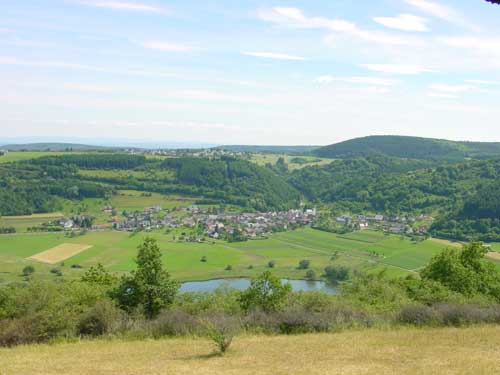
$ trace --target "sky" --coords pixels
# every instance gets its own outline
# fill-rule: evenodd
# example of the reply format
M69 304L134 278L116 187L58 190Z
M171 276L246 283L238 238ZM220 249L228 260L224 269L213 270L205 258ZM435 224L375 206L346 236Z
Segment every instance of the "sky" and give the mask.
M500 141L500 7L481 0L275 0L198 0L2 0L0 6L0 138L32 138L61 140L111 139L223 144L325 145L361 136L391 134L475 141Z

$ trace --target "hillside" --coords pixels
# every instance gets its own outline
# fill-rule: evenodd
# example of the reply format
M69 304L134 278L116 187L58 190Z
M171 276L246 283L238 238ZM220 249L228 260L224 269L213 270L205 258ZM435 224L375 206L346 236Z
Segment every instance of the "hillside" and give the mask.
M66 151L70 150L75 151L87 151L104 150L108 150L117 149L114 147L101 146L70 143L29 143L27 144L9 144L0 146L0 150L17 151Z
M500 143L460 142L445 140L425 138L402 136L367 136L369 137L358 138L319 148L312 151L316 156L334 158L348 158L378 154L395 157L406 158L432 160L445 160L449 161L462 160L466 158L477 158L500 157Z
M117 190L135 190L168 194L180 194L199 198L199 203L231 204L263 211L271 209L283 209L297 205L300 194L281 177L269 170L247 161L229 158L213 159L194 158L160 159L149 159L139 155L103 153L89 154L68 154L42 157L35 159L0 165L0 212L4 215L16 215L60 211L59 198L78 200L86 198L103 198L111 195ZM121 170L127 173L114 173Z
M257 145L226 145L222 146L216 147L216 149L221 149L234 152L262 153L278 154L299 155L308 154L315 150L319 148L319 146L275 146L271 145L267 146Z
M47 375L72 374L79 375L120 374L217 374L262 375L309 374L423 374L497 374L500 369L498 358L500 354L500 327L486 327L431 329L403 328L396 330L371 330L351 331L333 334L314 334L291 336L244 336L235 338L234 343L227 355L223 357L211 354L213 349L212 344L205 340L188 338L139 341L102 340L42 345L21 346L11 349L0 349L0 367L5 375L18 374Z

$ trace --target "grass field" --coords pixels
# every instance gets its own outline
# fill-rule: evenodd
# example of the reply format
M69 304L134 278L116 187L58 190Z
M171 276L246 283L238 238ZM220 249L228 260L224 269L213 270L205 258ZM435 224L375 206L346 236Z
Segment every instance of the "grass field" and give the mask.
M310 156L293 156L287 155L271 154L259 153L257 154L252 154L250 161L262 166L268 163L275 164L280 157L283 157L286 163L288 164L289 170L301 169L307 166L324 165L331 163L334 159L321 158ZM306 161L305 163L297 163L293 162L294 157Z
M315 334L291 336L242 336L236 338L227 355L223 357L212 355L212 344L206 340L189 338L140 341L101 340L59 344L23 346L10 349L0 349L0 375L32 374L49 375L82 375L117 374L123 375L162 374L272 375L375 374L413 375L422 374L457 375L487 375L500 373L500 326L484 326L468 328L425 329L405 328L394 330L372 330L351 331L335 334Z
M0 156L0 163L5 163L26 160L33 159L45 156L53 156L67 154L69 153L74 154L84 153L82 152L59 152L53 151L55 152L49 151L25 151L27 152L19 151L15 151L11 152L8 152L6 155Z
M63 217L63 213L55 212L56 213L41 214L37 214L21 216L6 216L0 217L0 227L13 227L19 232L25 232L28 228L41 225L43 223L50 221L59 219Z
M388 236L378 232L357 232L346 235L340 235L308 229L301 229L295 231L279 233L271 236L267 239L236 243L229 243L222 241L208 241L204 243L173 242L173 233L167 234L160 231L134 234L113 231L93 232L71 238L62 233L5 235L0 237L0 277L5 281L20 280L21 269L28 264L34 265L36 269L35 276L42 278L57 277L49 273L50 266L26 258L63 244L76 244L92 247L65 260L61 269L67 278L79 277L86 268L99 262L112 271L123 272L133 270L137 247L147 234L158 240L163 253L163 258L167 268L174 277L182 281L241 276L253 276L263 271L271 259L277 263L274 272L280 276L299 279L305 277L305 271L297 269L298 262L303 259L311 260L311 267L319 276L325 267L332 264L347 266L351 268L370 272L386 268L390 275L397 276L414 272L425 265L433 255L444 249L445 245L431 241L415 243L397 236ZM83 269L74 269L70 267L74 264L82 265ZM202 256L207 256L207 263L199 261ZM336 260L331 259L334 252L339 252ZM231 272L224 270L228 264L232 266ZM380 256L374 256L371 252L376 252Z

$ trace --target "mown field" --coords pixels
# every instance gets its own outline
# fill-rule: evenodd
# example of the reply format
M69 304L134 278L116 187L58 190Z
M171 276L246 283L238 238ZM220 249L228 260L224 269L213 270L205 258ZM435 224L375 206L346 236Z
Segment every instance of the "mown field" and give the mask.
M253 154L249 160L259 165L263 166L269 163L274 165L280 157L283 157L285 161L288 165L289 170L294 170L303 168L307 166L318 166L325 165L331 163L333 159L324 158L320 158L312 156L292 156L288 155L270 154L261 153L257 154ZM300 159L300 162L295 162Z
M62 152L56 151L13 151L6 154L7 155L0 156L0 163L5 163L33 159L45 156L53 156L66 154L70 153L72 154L93 153L89 151L85 152L66 152L60 151Z
M62 244L79 244L92 247L63 261L64 265L58 264L65 278L79 277L89 266L101 263L110 270L118 273L133 270L137 247L146 236L151 236L157 239L163 252L164 263L173 276L182 281L241 276L253 276L263 271L271 259L277 263L274 270L279 276L299 279L305 277L305 271L297 269L298 262L303 259L310 260L312 269L320 276L327 265L344 265L356 270L372 271L386 269L390 275L399 276L414 272L425 265L432 256L445 248L445 244L429 241L414 243L406 238L369 231L340 235L314 230L309 228L275 234L266 239L235 243L229 243L222 241L208 241L204 243L190 243L174 241L174 237L178 239L180 232L166 233L162 231L135 234L112 231L92 232L71 238L63 233L6 235L0 236L0 278L4 281L22 280L20 274L23 267L30 264L36 267L35 276L41 278L58 278L49 272L54 266L27 259L32 256ZM227 265L233 266L231 271L225 271ZM207 262L200 262L202 256L207 257ZM78 265L83 268L74 269L71 265ZM338 255L332 260L334 253Z
M287 375L338 374L402 374L409 375L426 374L455 375L467 374L482 375L498 374L500 370L500 326L483 326L467 328L426 329L404 328L396 330L372 330L350 331L334 334L315 334L291 336L242 336L236 338L229 352L223 357L214 355L211 343L205 340L189 338L139 341L100 340L58 344L22 346L11 349L0 349L0 374L5 375L29 374L33 375L70 374L81 375L118 374L122 375L189 374Z

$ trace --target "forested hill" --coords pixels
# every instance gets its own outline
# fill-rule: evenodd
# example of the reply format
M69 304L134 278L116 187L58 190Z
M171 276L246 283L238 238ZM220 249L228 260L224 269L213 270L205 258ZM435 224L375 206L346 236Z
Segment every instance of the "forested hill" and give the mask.
M463 160L466 158L483 158L500 157L500 143L462 142L425 138L402 136L370 136L368 137L358 138L335 144L319 148L312 151L315 156L333 158L348 158L378 154L394 157L403 158L452 161Z
M41 157L37 159L0 164L0 215L18 215L59 211L61 199L77 200L87 198L101 198L109 196L117 190L135 190L168 194L180 194L192 196L198 199L200 203L212 203L231 204L261 211L274 210L281 210L297 206L301 195L280 176L270 170L244 160L227 157L217 159L191 158L179 158L163 160L136 155L96 153L97 154L71 154ZM82 173L86 170L119 171L124 173L109 173L90 175Z

